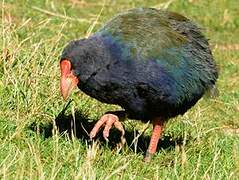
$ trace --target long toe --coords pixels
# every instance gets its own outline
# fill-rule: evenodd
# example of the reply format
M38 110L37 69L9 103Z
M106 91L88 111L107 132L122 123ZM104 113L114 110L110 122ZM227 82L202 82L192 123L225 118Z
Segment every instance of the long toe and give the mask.
M118 116L117 116L113 114L107 114L103 115L100 119L95 125L91 132L90 133L90 137L91 139L94 138L99 131L101 127L105 125L105 127L103 133L103 137L107 140L108 140L109 132L115 122L119 122L119 120ZM119 127L121 130L123 126L121 125L122 127L119 126Z
M146 154L144 158L144 162L150 162L152 158L153 155L155 155L148 152L146 152Z
M111 114L106 114L108 115L104 118L107 118L106 124L103 132L103 136L106 141L108 141L109 133L110 130L115 122L119 122L119 118L115 115Z
M92 129L90 133L90 137L91 139L94 138L102 126L107 122L108 119L107 116L108 118L107 114L105 115L103 115L100 119L95 125L93 129Z
M126 142L125 136L123 135L125 135L125 131L123 126L121 122L119 121L118 121L114 122L114 124L115 128L119 130L121 133L121 144L120 142L117 146L120 148L118 149L122 149L122 148Z

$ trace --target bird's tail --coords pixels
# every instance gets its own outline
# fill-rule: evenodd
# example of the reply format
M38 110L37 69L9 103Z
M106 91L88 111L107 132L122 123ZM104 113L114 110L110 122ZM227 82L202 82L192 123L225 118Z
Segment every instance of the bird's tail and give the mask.
M215 98L219 96L219 91L216 85L212 85L212 86L208 88L205 94L205 97L210 98Z

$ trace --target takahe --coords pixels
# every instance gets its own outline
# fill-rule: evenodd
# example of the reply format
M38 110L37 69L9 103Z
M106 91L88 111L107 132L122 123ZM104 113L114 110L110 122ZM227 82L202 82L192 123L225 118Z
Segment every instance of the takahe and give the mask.
M65 48L62 54L60 63L61 71L61 92L64 98L67 98L71 90L77 86L84 92L90 96L104 103L115 104L119 105L123 108L125 113L111 112L104 115L96 124L90 134L90 138L94 138L101 126L105 125L103 135L106 140L109 135L109 130L113 125L117 128L124 134L124 130L122 125L119 120L119 115L145 122L149 120L153 123L153 130L149 146L144 160L149 161L156 150L164 123L169 119L178 115L182 115L198 101L206 91L214 86L218 75L217 69L207 40L201 32L197 25L185 17L176 13L150 8L138 8L127 11L116 16L107 23L99 30L88 38L72 41Z

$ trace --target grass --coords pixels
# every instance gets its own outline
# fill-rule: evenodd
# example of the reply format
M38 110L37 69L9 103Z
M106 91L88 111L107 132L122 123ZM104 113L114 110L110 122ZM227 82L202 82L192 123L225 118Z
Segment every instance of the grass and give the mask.
M167 1L151 0L147 1L139 0L100 1L94 0L31 0L2 0L1 5L1 28L0 89L0 179L239 179L239 62L239 9L237 0L214 0L210 1L186 0L175 0ZM149 165L143 162L143 153L147 146L151 129L147 129L139 138L134 138L146 128L144 124L129 119L124 122L127 131L126 136L128 145L120 152L114 147L118 137L118 132L114 130L111 134L109 143L103 141L101 135L96 142L89 142L87 134L96 120L108 110L118 109L120 107L103 104L77 91L73 94L71 103L67 106L60 96L59 91L59 57L63 48L70 40L85 37L96 30L111 17L118 13L127 9L142 6L164 8L184 14L205 28L204 32L210 40L214 55L220 69L220 76L217 83L220 95L215 99L203 98L195 106L183 116L172 119L167 125L162 141L157 154ZM68 134L64 131L68 129ZM64 108L65 112L61 113Z

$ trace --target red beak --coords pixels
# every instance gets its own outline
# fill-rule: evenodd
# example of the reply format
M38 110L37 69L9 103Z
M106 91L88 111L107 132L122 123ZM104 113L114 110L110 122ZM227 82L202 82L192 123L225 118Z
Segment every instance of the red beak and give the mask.
M71 92L77 85L79 83L79 79L74 75L71 69L71 62L68 60L62 60L60 64L61 72L61 78L60 83L61 93L65 101L67 99Z

